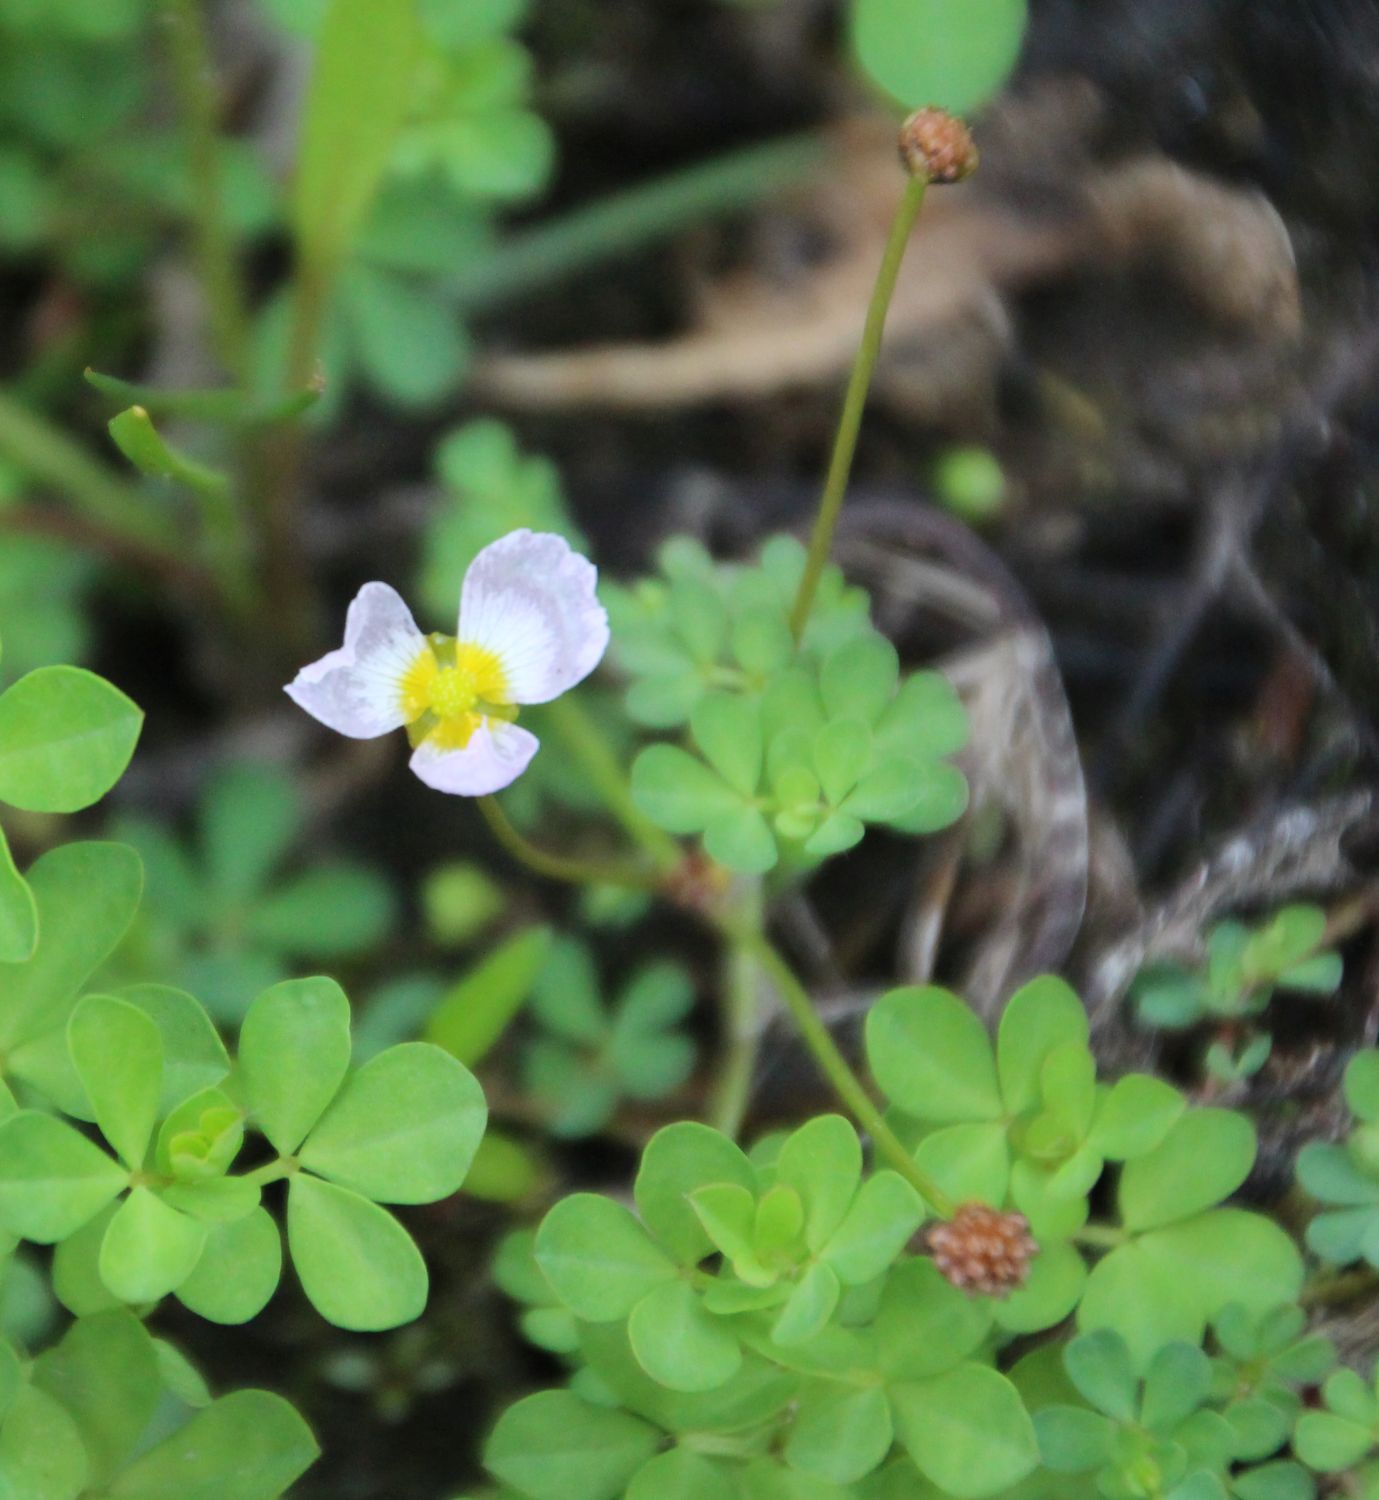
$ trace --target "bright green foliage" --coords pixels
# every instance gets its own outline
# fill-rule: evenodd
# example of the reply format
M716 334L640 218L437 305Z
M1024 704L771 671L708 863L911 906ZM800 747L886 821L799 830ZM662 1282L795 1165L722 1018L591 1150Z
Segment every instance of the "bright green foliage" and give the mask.
M517 1012L530 995L551 951L552 933L546 926L532 926L520 930L495 947L479 964L435 999L425 1029L427 1038L471 1066L478 1063L503 1034Z
M1277 989L1319 996L1333 994L1343 977L1341 956L1324 947L1327 925L1325 913L1316 906L1294 905L1281 909L1267 923L1252 929L1232 920L1215 925L1207 937L1207 968L1198 972L1177 964L1163 963L1147 966L1136 979L1131 992L1141 1024L1177 1030L1210 1020L1230 1027L1232 1040L1218 1039L1207 1049L1206 1066L1211 1075L1231 1083L1257 1072L1270 1055L1271 1038L1254 1030L1249 1023L1263 1014Z
M73 1006L67 996L85 975L69 968L56 974L43 943L30 963L48 1006L29 1010L47 1019L66 1017L65 1028L39 1032L38 1067L17 1045L9 1066L17 1079L78 1120L94 1120L113 1157L54 1113L19 1108L0 1125L0 1226L17 1237L59 1246L54 1273L58 1295L78 1314L121 1302L141 1307L172 1293L212 1322L239 1323L253 1317L274 1293L282 1267L279 1233L260 1201L262 1173L231 1174L249 1128L262 1132L285 1161L265 1179L288 1174L288 1240L304 1290L325 1316L347 1328L384 1328L416 1317L426 1297L426 1268L404 1228L378 1204L431 1202L459 1188L483 1133L486 1111L477 1082L455 1059L429 1044L400 1043L351 1072L348 1000L332 980L287 981L264 991L246 1015L235 1069L207 1015L190 995L158 986L134 986L114 995L87 995ZM75 861L84 846L67 846L36 871L36 886L45 904ZM112 935L110 926L79 959L86 970ZM61 936L60 921L44 931Z
M451 861L434 868L422 882L420 894L428 935L436 946L446 949L462 948L483 934L507 907L507 896L502 887L480 866L465 861Z
M1304 1411L1298 1419L1294 1437L1294 1450L1303 1462L1319 1472L1329 1474L1358 1468L1359 1492L1368 1496L1379 1479L1379 1461L1372 1461L1379 1446L1379 1389L1373 1381L1367 1383L1352 1369L1340 1369L1329 1375L1322 1389L1324 1409Z
M642 751L633 767L633 796L646 815L673 834L702 833L706 853L732 870L761 874L784 857L806 865L855 846L869 822L911 833L934 831L954 821L966 807L967 783L946 760L966 739L966 718L947 680L929 671L901 679L896 651L865 619L835 573L828 578L802 647L796 649L787 620L804 559L799 544L783 536L768 543L757 568L716 569L692 546L669 551L663 558L669 581L614 602L622 621L620 661L638 679L628 693L628 711L645 722L667 726L687 720L695 755L673 744L656 744Z
M908 110L934 104L959 114L969 113L987 102L1001 88L1016 62L1027 22L1027 0L966 0L959 6L944 0L851 0L853 46L861 67L874 83Z
M1357 1053L1348 1064L1344 1080L1345 1097L1356 1121L1344 1145L1315 1142L1304 1147L1297 1158L1297 1180L1306 1191L1328 1209L1311 1220L1305 1233L1309 1249L1326 1261L1340 1265L1360 1260L1379 1267L1379 1052L1371 1049Z
M1196 1344L1169 1342L1157 1348L1140 1379L1129 1349L1118 1335L1105 1329L1074 1339L1063 1352L1067 1376L1084 1405L1050 1403L1038 1411L1035 1418L1043 1464L1056 1474L1094 1475L1097 1493L1109 1497L1151 1497L1155 1500L1224 1500L1228 1492L1242 1496L1311 1496L1311 1481L1299 1466L1282 1460L1251 1469L1238 1466L1276 1453L1287 1439L1288 1426L1255 1432L1240 1405L1223 1414L1212 1394L1213 1364Z
M558 471L548 458L521 453L510 428L493 419L480 419L446 434L435 451L435 468L446 493L425 528L417 587L422 601L438 618L453 616L466 570L479 551L510 531L523 527L562 535L579 551L588 546L568 512Z
M139 850L149 875L146 910L113 969L119 979L156 976L176 982L200 997L219 1021L238 1022L254 994L285 976L291 965L335 963L367 951L388 936L396 919L398 903L383 876L354 860L325 858L293 871L292 852L303 844L307 813L297 787L284 770L265 764L241 763L228 766L209 779L197 811L195 840L185 844L167 826L142 817L125 817L115 826L119 836Z
M527 1043L522 1062L526 1088L546 1114L547 1128L557 1136L576 1137L595 1133L609 1121L621 1099L658 1100L671 1094L686 1080L694 1064L695 1047L679 1026L693 1005L694 990L684 969L669 961L653 962L634 973L611 1004L605 1005L593 956L586 944L566 938L553 950L535 988L531 1011L542 1032Z

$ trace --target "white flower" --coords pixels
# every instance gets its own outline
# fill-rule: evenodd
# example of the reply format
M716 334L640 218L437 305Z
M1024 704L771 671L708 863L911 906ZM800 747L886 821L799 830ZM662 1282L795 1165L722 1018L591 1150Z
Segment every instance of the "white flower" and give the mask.
M521 529L481 550L470 566L462 587L457 638L421 634L401 596L384 582L366 583L348 609L344 646L302 669L285 690L299 706L329 727L351 738L372 738L406 725L414 748L410 766L423 782L443 792L474 796L500 791L523 772L538 748L538 739L515 723L519 705L549 702L579 682L600 662L609 641L608 617L596 598L597 569L557 535Z

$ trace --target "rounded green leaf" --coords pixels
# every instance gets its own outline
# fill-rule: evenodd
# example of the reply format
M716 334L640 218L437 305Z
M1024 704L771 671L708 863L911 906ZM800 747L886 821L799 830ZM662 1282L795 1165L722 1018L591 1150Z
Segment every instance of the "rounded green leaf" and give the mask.
M970 1363L929 1380L898 1385L891 1390L898 1436L918 1468L938 1487L959 1500L980 1500L1020 1481L1039 1463L1039 1449L1032 1421L1011 1381L986 1366Z
M38 926L37 904L31 890L16 867L2 828L0 828L0 963L11 964L24 962L32 956L37 942Z
M840 1485L852 1484L871 1473L889 1453L893 1438L891 1411L885 1392L879 1387L852 1388L831 1382L820 1382L803 1391L785 1442L784 1455L790 1466Z
M870 1281L889 1267L923 1222L926 1207L916 1191L896 1172L884 1169L865 1181L841 1223L822 1249L822 1256L845 1285L858 1286Z
M1087 1275L1086 1263L1075 1246L1066 1241L1043 1245L1033 1261L1026 1283L993 1307L995 1322L1010 1333L1031 1333L1056 1326L1075 1309L1082 1293Z
M1122 1423L1134 1422L1138 1411L1138 1377L1129 1347L1121 1336L1110 1328L1099 1328L1075 1338L1064 1351L1064 1365L1068 1376L1081 1396L1098 1409Z
M1215 1317L1229 1304L1236 1301L1255 1314L1296 1299L1303 1283L1303 1260L1291 1237L1277 1224L1257 1213L1228 1207L1145 1234L1138 1244L1153 1271L1153 1280L1179 1287L1194 1298L1205 1321Z
M675 1448L652 1459L636 1472L626 1490L626 1500L735 1500L736 1492L726 1468L720 1463L686 1448Z
M207 1238L206 1225L168 1206L147 1187L135 1187L110 1220L101 1246L98 1265L101 1279L113 1295L130 1304L153 1303L177 1288L190 1275L201 1254Z
M676 1267L629 1212L613 1200L582 1192L561 1200L548 1212L537 1233L535 1259L557 1296L576 1316L592 1323L625 1319L642 1298L658 1286L677 1277Z
M210 1226L203 1251L190 1275L176 1289L177 1299L200 1316L218 1324L237 1325L253 1319L271 1299L281 1276L282 1252L279 1230L270 1215L260 1207L244 1217Z
M104 1209L75 1232L56 1245L52 1263L52 1282L54 1294L68 1311L80 1318L119 1307L120 1303L105 1286L99 1275L99 1253L106 1229L118 1208L117 1203L109 1203Z
M90 1472L81 1434L68 1411L43 1391L27 1384L19 1388L0 1428L0 1478L9 1494L27 1500L73 1500L85 1490Z
M938 1129L925 1136L914 1153L916 1164L936 1181L942 1190L956 1202L979 1202L998 1207L1003 1205L1010 1182L1011 1162L1006 1125L997 1122L952 1125Z
M1122 1077L1100 1096L1089 1139L1089 1145L1111 1160L1130 1160L1157 1147L1183 1113L1186 1103L1181 1093L1160 1079L1147 1074L1129 1074Z
M855 1127L840 1115L828 1114L815 1117L791 1133L784 1141L776 1161L776 1183L796 1189L805 1207L805 1243L810 1252L818 1252L841 1224L857 1192L862 1172L862 1151Z
M76 1231L118 1195L129 1181L126 1171L72 1127L54 1116L34 1111L22 1111L0 1124L0 1226L19 1237L40 1243L56 1243Z
M250 1114L276 1149L284 1155L294 1152L331 1102L345 1076L351 1053L349 1002L339 985L328 977L286 981L271 987L257 998L246 1015L239 1040L238 1061Z
M741 805L712 818L704 830L704 847L709 856L727 868L743 874L762 874L774 867L778 859L777 843L763 814L755 808Z
M825 796L835 806L841 803L856 785L868 768L872 753L872 741L869 727L861 719L850 717L831 720L813 738L813 764Z
M438 1047L420 1042L400 1044L381 1053L348 1078L298 1152L300 1162L316 1173L379 1202L425 1204L457 1191L469 1168L484 1130L488 1111L478 1082L460 1062Z
M868 1062L879 1085L897 1107L921 1119L945 1122L998 1120L1004 1112L990 1040L979 1018L956 996L935 986L898 988L884 996L867 1015L865 1033Z
M1322 1202L1346 1207L1379 1204L1379 1177L1373 1177L1360 1171L1346 1147L1313 1141L1303 1148L1297 1157L1296 1170L1299 1183L1309 1193Z
M836 1310L841 1296L841 1282L832 1267L820 1260L809 1266L784 1303L772 1327L771 1337L778 1346L789 1347L807 1343L819 1335Z
M163 1067L163 1046L158 1028L143 1011L120 999L94 994L79 1002L68 1023L67 1039L70 1055L87 1094L95 1119L105 1137L128 1167L137 1170L143 1163L159 1109Z
M105 1494L112 1500L190 1500L193 1496L216 1500L227 1495L226 1476L233 1476L233 1500L278 1500L317 1457L319 1450L307 1424L286 1400L263 1390L239 1390L214 1401L171 1435L119 1473Z
M1294 1435L1294 1447L1299 1458L1310 1467L1322 1473L1330 1473L1350 1468L1369 1453L1374 1443L1374 1435L1371 1429L1329 1412L1309 1411L1300 1416Z
M742 809L742 798L707 766L685 751L673 745L655 744L641 751L632 765L631 790L636 807L661 828L676 834L700 833L718 816Z
M986 1302L970 1298L944 1278L930 1257L916 1257L902 1263L888 1277L874 1328L878 1367L895 1380L920 1380L952 1368L981 1345L991 1328L991 1312Z
M1102 1414L1081 1408L1054 1404L1039 1410L1033 1417L1039 1443L1042 1462L1046 1468L1061 1474L1087 1473L1105 1465L1111 1458L1115 1427Z
M875 721L894 696L899 678L899 663L896 649L888 639L876 633L857 636L834 649L824 660L820 673L820 692L829 718L854 717L869 725Z
M698 1187L716 1183L734 1184L754 1196L757 1188L757 1174L740 1148L721 1132L699 1122L685 1121L665 1126L653 1136L644 1151L634 1188L636 1207L649 1231L683 1264L694 1264L712 1252L714 1247L687 1198Z
M155 1023L162 1038L163 1066L159 1113L162 1117L191 1096L220 1083L230 1072L230 1061L223 1042L205 1008L193 996L181 990L161 984L141 984L124 987L115 996L144 1012Z
M485 1447L484 1464L498 1479L532 1500L613 1500L622 1495L630 1479L661 1447L662 1437L658 1429L622 1410L593 1405L568 1391L550 1390L526 1398L505 1410Z
M965 115L982 105L996 93L1016 64L1027 20L1026 0L966 0L958 7L945 0L852 0L852 39L856 57L869 78L908 110L932 104Z
M263 889L270 875L290 849L304 821L301 800L291 776L281 767L260 763L244 763L225 766L207 784L199 816L201 843L208 878L218 900L240 905Z
M1367 1049L1356 1054L1347 1066L1344 1077L1344 1091L1347 1104L1355 1115L1366 1121L1379 1121L1379 1050Z
M4 977L4 1002L0 1009L0 1046L13 1058L14 1049L66 1023L72 998L123 937L138 907L143 883L142 863L133 849L114 843L79 842L60 845L32 864L27 877L39 914L39 944L30 960L7 968Z
M1244 1182L1255 1159L1256 1139L1253 1124L1243 1115L1223 1109L1199 1109L1182 1116L1155 1149L1128 1162L1122 1172L1119 1188L1119 1203L1124 1224L1131 1230L1142 1230L1181 1221L1224 1200Z
M1015 1115L1030 1109L1040 1102L1039 1080L1046 1058L1066 1043L1086 1044L1090 1029L1083 1003L1070 986L1056 976L1046 975L1027 982L1008 1000L997 1030L996 1053L999 1079L1006 1110Z
M67 813L86 808L108 792L127 767L139 735L143 714L129 698L103 679L83 669L69 666L48 666L28 673L0 696L0 799L31 812Z
M715 693L705 697L695 706L690 718L691 733L706 761L734 791L745 798L755 794L761 773L764 750L759 703L752 698Z
M316 866L271 893L256 905L246 925L251 939L270 951L316 962L338 959L368 950L389 932L396 916L396 903L391 887L379 873L356 864L341 862Z
M698 1392L713 1390L729 1381L741 1366L742 1356L738 1340L728 1324L705 1311L692 1287L679 1279L661 1284L641 1299L631 1313L628 1325L630 1344L640 1366L659 1384L675 1391Z
M290 1253L305 1294L322 1317L337 1326L355 1331L379 1331L412 1321L424 1310L429 1281L423 1257L404 1227L384 1208L349 1190L299 1172L292 1180L288 1196L287 1230Z

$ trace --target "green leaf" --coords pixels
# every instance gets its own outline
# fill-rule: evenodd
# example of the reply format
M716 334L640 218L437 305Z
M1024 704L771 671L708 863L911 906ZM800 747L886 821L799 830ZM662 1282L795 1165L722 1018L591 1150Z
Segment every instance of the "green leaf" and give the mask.
M972 1123L944 1127L924 1136L915 1152L915 1160L918 1166L937 1181L942 1190L957 1202L975 1201L999 1207L1004 1201L1010 1184L1011 1160L1006 1126L1002 1123Z
M1257 1139L1251 1122L1242 1115L1222 1109L1199 1109L1182 1116L1155 1149L1128 1162L1122 1173L1119 1188L1119 1203L1125 1227L1136 1231L1181 1221L1224 1200L1245 1181L1254 1160Z
M277 1287L283 1266L280 1234L271 1216L263 1208L255 1208L246 1217L210 1226L202 1253L190 1275L175 1289L178 1300L200 1316L218 1324L235 1325L249 1321L267 1305Z
M1064 1364L1067 1374L1081 1396L1098 1409L1120 1422L1132 1422L1136 1419L1139 1403L1137 1374L1130 1350L1123 1338L1111 1328L1101 1328L1074 1339L1064 1351Z
M37 859L27 875L39 913L39 941L34 955L25 963L6 967L3 973L5 996L0 1012L0 1044L14 1065L16 1048L65 1022L72 1000L83 983L123 937L137 909L142 887L142 867L135 851L117 843L78 843L64 844Z
M683 1265L695 1264L714 1249L687 1197L696 1188L712 1183L734 1184L754 1196L757 1188L757 1174L740 1148L720 1132L697 1122L683 1121L659 1129L646 1146L633 1189L637 1208L648 1229Z
M88 1096L95 1119L105 1137L131 1171L142 1166L158 1114L162 1082L163 1050L159 1029L143 1011L125 1001L94 994L80 1001L68 1022L67 1039L71 1057Z
M250 1113L274 1147L283 1155L294 1152L331 1102L345 1076L351 1053L349 1002L339 985L326 977L281 982L262 993L248 1010L240 1035L238 1059Z
M487 1112L482 1090L470 1071L445 1051L426 1043L402 1043L378 1055L348 1078L297 1154L302 1166L381 1203L427 1203L457 1191L471 1164L486 1124Z
M38 938L38 917L36 901L31 890L16 867L2 828L0 828L0 964L22 963L32 957Z
M266 1391L243 1390L218 1399L118 1475L107 1492L110 1500L227 1500L226 1476L233 1475L233 1500L277 1500L316 1459L320 1451L308 1427L287 1401Z
M975 1014L954 995L935 986L901 988L888 993L868 1012L865 1033L868 1062L879 1085L895 1105L921 1119L946 1122L996 1120L1004 1113L992 1050L985 1028Z
M582 1192L561 1200L548 1212L537 1233L535 1259L558 1297L576 1316L591 1322L615 1321L627 1317L642 1298L658 1286L677 1277L675 1267L631 1214L613 1200Z
M499 1039L530 994L551 952L553 933L548 926L530 926L509 937L491 951L480 964L451 987L430 1016L426 1030L427 1039L446 1050L468 1066L475 1066Z
M652 1459L633 1476L626 1490L626 1500L734 1500L735 1491L724 1466L687 1448L675 1448Z
M878 1366L895 1380L921 1380L952 1368L980 1346L990 1330L991 1316L988 1306L965 1295L944 1278L930 1257L918 1257L902 1262L888 1277L874 1327Z
M190 1275L201 1254L207 1238L206 1225L170 1207L146 1187L136 1186L117 1210L106 1231L100 1251L99 1268L101 1279L113 1295L130 1304L153 1303L177 1288Z
M741 798L711 770L687 752L673 745L654 744L640 752L633 763L631 779L632 796L639 810L659 826L672 833L685 834L700 832L721 815L745 811Z
M778 858L777 845L764 816L754 808L741 806L714 817L705 828L704 841L706 852L723 866L744 874L762 874L774 867Z
M1007 1112L1018 1114L1035 1107L1041 1100L1039 1081L1044 1062L1055 1050L1068 1043L1086 1044L1090 1028L1082 1001L1065 982L1053 976L1042 976L1023 985L1010 999L1002 1015L997 1034L996 1053L1001 1092Z
M87 807L105 795L125 771L137 742L143 715L135 704L110 684L84 669L67 666L41 667L23 677L0 696L0 799L31 812L69 813Z
M729 1381L741 1366L742 1356L738 1340L728 1325L705 1311L694 1291L687 1283L676 1279L657 1286L638 1302L629 1317L628 1332L633 1351L641 1367L658 1383L675 1391L696 1392L713 1390Z
M271 874L292 847L304 820L301 800L291 776L282 768L260 763L242 763L222 768L207 785L199 814L200 836L208 879L220 902L242 904L262 891Z
M822 1256L847 1286L861 1286L886 1270L924 1221L925 1207L917 1192L896 1172L884 1169L867 1180L855 1197L843 1220L822 1249Z
M837 1308L841 1293L839 1277L825 1261L811 1264L789 1295L772 1327L771 1337L778 1346L789 1347L806 1344L820 1334Z
M120 1307L119 1301L106 1288L99 1275L99 1253L106 1229L119 1205L112 1202L80 1228L57 1244L52 1260L52 1283L54 1293L65 1308L76 1316L83 1317Z
M1079 1302L1087 1276L1086 1264L1076 1247L1072 1243L1056 1241L1042 1245L1031 1266L1026 1282L994 1307L995 1320L1000 1327L1012 1333L1031 1333L1052 1327L1071 1314Z
M870 731L866 723L859 718L840 718L829 721L813 738L813 764L825 796L835 806L841 803L856 785L868 768L872 753L872 743Z
M969 1363L929 1380L897 1385L891 1391L899 1439L924 1475L957 1500L980 1500L1020 1481L1038 1465L1039 1449L1033 1424L1014 1387L1005 1377L984 1366Z
M661 1434L649 1424L625 1412L593 1405L567 1391L545 1391L521 1400L503 1412L486 1447L483 1461L501 1481L534 1500L616 1500L632 1477L661 1446Z
M818 1253L840 1226L857 1192L862 1172L862 1152L855 1128L840 1115L830 1114L815 1117L796 1129L784 1142L776 1162L776 1183L796 1188L805 1206L805 1243L810 1252Z
M895 647L882 635L870 633L845 642L828 654L820 669L820 690L826 712L831 719L853 717L868 725L875 721L894 696L899 680L899 662Z
M783 1449L786 1461L794 1468L841 1485L856 1483L877 1467L889 1452L893 1438L891 1411L885 1392L879 1387L851 1388L821 1381L803 1391Z
M0 1225L15 1235L40 1243L53 1243L64 1239L92 1218L127 1185L128 1174L103 1152L66 1123L53 1116L33 1111L22 1111L0 1124Z
M932 104L961 115L980 107L998 91L1016 64L1027 20L1026 0L968 0L958 9L942 0L852 0L852 44L859 63L871 80L908 110Z
M1100 1468L1110 1462L1115 1429L1105 1416L1079 1407L1052 1405L1035 1412L1033 1418L1038 1438L1042 1462L1049 1469L1060 1474L1081 1474Z
M1207 1399L1212 1377L1211 1362L1200 1348L1184 1343L1171 1343L1158 1350L1146 1369L1140 1412L1141 1423L1152 1430L1167 1434L1184 1422Z
M355 1331L380 1331L412 1321L424 1310L428 1287L426 1266L415 1244L401 1224L384 1209L349 1190L299 1172L292 1180L288 1196L287 1231L292 1260L306 1295L321 1316L337 1326Z
M712 693L700 700L691 713L690 726L695 742L709 764L731 788L743 797L751 797L756 791L762 770L763 740L759 704L751 698Z
M1368 1049L1355 1054L1347 1066L1344 1077L1344 1092L1347 1105L1356 1116L1365 1121L1379 1121L1379 1050Z
M422 41L414 0L330 0L303 115L292 220L298 255L307 276L328 282L333 268L341 261L372 200L407 114Z
M231 1068L223 1041L206 1011L191 994L165 985L143 984L122 987L115 996L140 1010L154 1022L162 1039L162 1087L158 1105L159 1117L166 1116L175 1106L224 1080Z
M895 699L883 714L875 729L875 746L877 754L929 760L952 754L964 746L968 738L967 715L952 685L936 671L922 671L910 675L902 684Z
M115 1474L132 1453L154 1415L163 1388L154 1343L141 1321L124 1309L83 1317L72 1324L59 1343L37 1359L31 1372L34 1385L59 1402L77 1422L93 1478L99 1486Z
M396 904L391 887L381 875L366 867L344 861L316 866L271 893L255 907L246 925L249 937L272 951L315 961L345 957L368 950L388 933L396 917Z
M1294 1448L1299 1458L1310 1467L1322 1473L1336 1472L1352 1467L1369 1453L1374 1443L1373 1429L1328 1412L1308 1411L1300 1416L1294 1435Z
M10 1495L27 1500L74 1500L87 1486L88 1464L80 1433L67 1411L43 1391L31 1386L20 1386L0 1429L0 1474Z
M1297 1177L1304 1189L1322 1202L1344 1206L1361 1206L1379 1203L1379 1179L1361 1171L1346 1148L1321 1142L1311 1142L1299 1153L1296 1164Z
M1104 1156L1116 1160L1128 1160L1142 1155L1158 1146L1185 1110L1186 1102L1180 1092L1156 1077L1143 1074L1128 1074L1119 1079L1100 1098L1088 1142Z

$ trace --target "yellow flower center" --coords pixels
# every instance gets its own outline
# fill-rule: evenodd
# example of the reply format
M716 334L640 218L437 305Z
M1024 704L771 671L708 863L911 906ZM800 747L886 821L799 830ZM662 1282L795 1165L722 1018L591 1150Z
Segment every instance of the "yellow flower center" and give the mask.
M515 718L515 711L509 704L506 678L497 654L487 648L433 636L403 677L400 687L401 708L411 727L414 744L427 737L446 750L464 748L486 717Z

